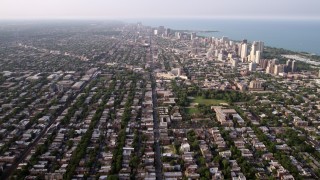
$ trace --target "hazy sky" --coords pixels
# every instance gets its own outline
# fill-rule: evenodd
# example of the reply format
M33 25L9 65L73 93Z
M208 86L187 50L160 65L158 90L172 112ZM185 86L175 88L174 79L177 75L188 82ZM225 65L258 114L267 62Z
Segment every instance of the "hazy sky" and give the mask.
M0 19L25 19L34 18L38 19L57 18L104 18L108 19L123 18L138 18L171 17L206 17L210 18L215 17L236 17L240 18L244 17L259 18L291 18L320 19L320 0L0 0Z

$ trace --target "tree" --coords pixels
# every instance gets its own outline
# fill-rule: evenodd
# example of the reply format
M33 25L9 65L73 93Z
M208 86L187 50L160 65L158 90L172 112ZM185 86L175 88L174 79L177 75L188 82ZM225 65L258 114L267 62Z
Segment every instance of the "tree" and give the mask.
M137 168L139 162L139 158L137 156L133 156L130 161L129 163L132 168Z
M224 170L225 169L229 166L229 161L227 159L223 159L222 162Z

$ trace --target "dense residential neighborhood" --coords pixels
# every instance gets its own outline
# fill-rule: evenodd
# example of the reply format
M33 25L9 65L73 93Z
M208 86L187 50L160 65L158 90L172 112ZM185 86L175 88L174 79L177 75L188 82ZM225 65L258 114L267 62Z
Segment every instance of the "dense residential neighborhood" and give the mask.
M320 84L319 65L302 61L305 54L264 46L263 42L250 40L234 41L226 37L218 38L210 37L194 32L170 29L163 26L155 27L145 26L141 23L127 24L117 22L99 23L80 22L73 24L46 24L1 26L0 33L0 179L119 179L123 180L136 179L178 179L230 179L234 180L257 179L276 179L283 180L320 178Z

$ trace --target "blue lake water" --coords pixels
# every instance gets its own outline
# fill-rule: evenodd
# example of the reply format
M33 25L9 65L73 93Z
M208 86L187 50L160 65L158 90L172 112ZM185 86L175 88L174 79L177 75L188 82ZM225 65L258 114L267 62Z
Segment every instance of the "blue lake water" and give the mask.
M136 20L130 19L132 20L124 20L127 22L134 22L141 21L145 25L156 27L162 25L168 28L184 30L216 30L220 32L207 34L207 36L219 37L226 36L234 40L238 40L247 39L251 42L255 40L259 40L264 41L266 46L269 46L287 49L295 51L303 51L320 55L320 20L270 20L262 19L264 20L242 19L144 19Z

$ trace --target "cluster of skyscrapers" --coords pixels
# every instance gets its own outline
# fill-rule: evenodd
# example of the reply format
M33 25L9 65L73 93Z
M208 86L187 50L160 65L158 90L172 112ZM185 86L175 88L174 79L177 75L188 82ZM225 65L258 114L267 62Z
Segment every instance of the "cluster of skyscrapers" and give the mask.
M250 62L254 62L258 64L259 64L261 58L261 54L263 51L264 47L264 43L260 41L253 41L251 49L250 54L248 54L248 45L247 40L243 40L238 46L238 54L240 58L241 56L241 61L244 62L248 61Z
M260 41L254 41L250 43L245 39L238 43L230 40L228 37L216 38L203 38L197 37L196 32L187 33L178 31L170 31L172 30L163 26L159 26L159 27L153 30L154 34L160 36L165 37L174 36L174 38L183 40L184 39L188 39L192 41L191 46L191 54L196 56L200 52L202 48L205 48L207 44L211 44L206 54L206 58L210 59L214 58L219 61L224 61L229 59L233 67L237 67L239 62L248 63L248 70L252 72L252 71L256 71L258 67L262 70L266 70L266 73L277 75L281 75L281 73L296 72L296 64L295 60L287 60L286 64L280 64L277 59L269 60L271 59L263 59L262 55L264 51L264 42Z
M294 60L287 60L286 64L281 64L280 65L279 60L275 59L271 60L267 60L263 59L260 63L260 67L266 69L266 73L270 74L279 75L283 74L284 73L295 72L296 70L296 61Z
M163 35L161 36L166 37L170 36L171 32L171 29L169 28L165 28L164 26L160 26L156 29L154 29L154 35Z
M234 43L233 41L229 41L228 37L223 37L220 39L220 43L224 44L226 43L236 51L238 56L236 57L232 54L228 53L227 58L230 59L231 63L233 67L237 67L238 66L238 62L240 61L244 63L249 63L248 68L249 71L256 71L257 67L259 67L263 69L266 69L267 73L273 74L277 74L284 72L294 72L296 68L295 67L295 61L288 60L287 64L279 64L279 60L270 60L262 59L262 54L264 50L264 42L260 41L255 41L251 44L251 48L249 48L249 44L246 39L245 41L244 39L241 43ZM212 46L208 51L207 53L207 57L211 57L214 53L217 58L217 60L222 61L224 60L226 56L223 52L219 52L217 48Z

